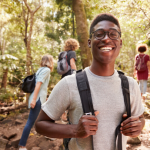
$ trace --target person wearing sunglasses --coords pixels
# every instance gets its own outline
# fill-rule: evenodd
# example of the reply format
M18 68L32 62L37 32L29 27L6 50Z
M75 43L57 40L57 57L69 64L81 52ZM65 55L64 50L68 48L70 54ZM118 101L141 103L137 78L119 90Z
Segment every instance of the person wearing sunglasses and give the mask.
M126 120L121 123L120 130L122 135L122 144L123 150L127 149L126 148L127 136L136 137L140 134L145 122L143 116L144 108L140 96L140 90L138 85L136 81L131 77L127 77L129 82L129 86L131 105L131 117L126 119L127 116L124 101L121 84L121 80L118 73L115 69L115 61L119 54L122 46L121 31L118 19L111 14L103 13L105 14L98 14L93 20L90 27L90 37L88 41L88 45L91 49L93 58L92 62L90 66L84 69L87 75L91 92L94 110L96 110L95 115L84 115L80 97L79 92L77 86L76 75L71 75L64 78L56 85L51 94L47 102L42 105L42 109L36 123L36 131L41 134L51 137L56 138L71 138L68 144L67 150L93 150L92 145L94 146L94 150L116 150L115 136L115 132L116 128L120 123L123 117ZM55 124L55 120L59 119L59 118L66 109L68 110L69 114L69 119L71 124L63 125L65 124ZM93 144L92 144L92 140L91 135L93 135Z

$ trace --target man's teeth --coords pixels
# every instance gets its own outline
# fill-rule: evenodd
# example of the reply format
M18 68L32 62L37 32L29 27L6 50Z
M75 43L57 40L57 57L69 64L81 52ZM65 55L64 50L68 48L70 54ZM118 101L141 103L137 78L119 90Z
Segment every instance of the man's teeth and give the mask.
M103 51L109 51L113 49L110 47L103 47L99 49Z

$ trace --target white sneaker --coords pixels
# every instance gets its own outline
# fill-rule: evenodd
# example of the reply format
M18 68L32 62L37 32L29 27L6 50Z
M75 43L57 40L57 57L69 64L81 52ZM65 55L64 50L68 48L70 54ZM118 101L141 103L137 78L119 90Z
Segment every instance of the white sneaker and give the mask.
M21 148L20 146L19 150L28 150L25 148Z

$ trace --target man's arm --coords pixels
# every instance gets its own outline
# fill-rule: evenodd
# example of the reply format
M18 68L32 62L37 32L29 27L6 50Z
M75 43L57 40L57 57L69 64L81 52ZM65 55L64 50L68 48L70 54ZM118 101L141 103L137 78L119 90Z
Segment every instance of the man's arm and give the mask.
M139 136L145 124L145 120L143 115L142 115L138 117L134 117L132 116L121 123L121 127L120 129L122 134L124 134L126 136L135 137ZM125 118L128 116L125 114L122 116Z
M95 135L98 128L98 121L96 117L95 116L83 115L80 119L78 124L76 125L57 124L50 118L47 115L42 109L37 120L35 124L36 131L40 134L50 137L55 138L85 138L91 135Z

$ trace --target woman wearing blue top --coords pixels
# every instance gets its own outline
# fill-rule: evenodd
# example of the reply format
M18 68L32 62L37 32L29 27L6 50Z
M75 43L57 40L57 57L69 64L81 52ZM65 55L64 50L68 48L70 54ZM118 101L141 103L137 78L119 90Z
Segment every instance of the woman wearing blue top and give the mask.
M23 131L22 136L19 143L19 150L27 150L25 146L31 129L34 124L35 120L36 120L41 109L41 104L42 104L46 101L47 93L47 88L49 83L50 77L50 73L53 69L53 57L50 55L44 55L42 58L41 62L41 66L36 73L36 85L34 90L31 94L29 98L29 100L28 107L31 108L28 119Z

